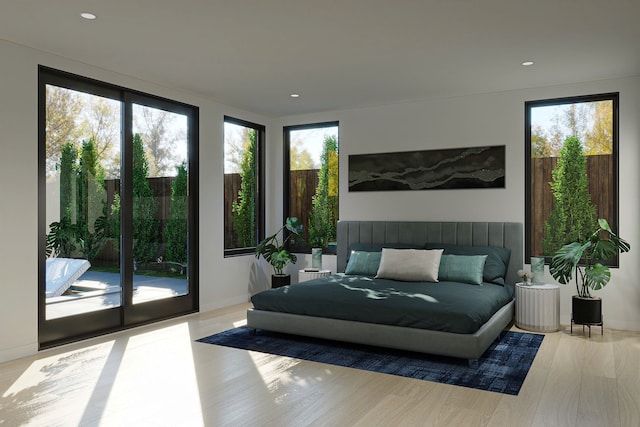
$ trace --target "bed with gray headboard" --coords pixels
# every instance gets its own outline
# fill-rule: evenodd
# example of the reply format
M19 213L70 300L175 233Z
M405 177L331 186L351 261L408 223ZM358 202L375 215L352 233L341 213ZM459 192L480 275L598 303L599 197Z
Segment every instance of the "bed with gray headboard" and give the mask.
M517 271L523 267L523 224L513 222L414 222L392 221L339 221L337 235L337 274L328 277L261 292L252 297L254 307L247 310L247 326L256 330L265 330L449 356L474 360L480 357L505 328L509 326L514 316L513 287L518 280ZM381 279L372 276L345 274L345 270L353 270L355 256L366 256L386 251L387 261L393 259L389 248L396 248L394 253L404 249L414 249L419 253L430 252L434 249L444 251L441 260L455 261L477 259L480 254L486 254L482 282L473 284L443 280L442 263L439 282L429 283ZM467 302L458 303L453 297L463 294L472 299L482 301L488 291L500 293L501 302L490 310L480 307L484 317L463 313L455 315L467 322L461 326L449 325L458 321L449 314L448 307L466 307ZM388 319L371 319L358 313L358 307L348 305L347 294L358 294L366 300L362 305L395 302L395 313L387 313L378 307L365 309L369 315L374 311L376 316L388 315ZM498 277L488 277L490 258L497 259L495 253L501 254L504 269ZM290 310L285 302L298 296L302 298L303 308ZM433 312L423 315L413 310L418 304L429 306ZM419 322L425 319L430 320L426 326ZM327 296L320 295L320 291L329 292ZM357 313L350 317L342 313ZM377 254L380 265L384 263ZM399 305L407 301L407 307Z

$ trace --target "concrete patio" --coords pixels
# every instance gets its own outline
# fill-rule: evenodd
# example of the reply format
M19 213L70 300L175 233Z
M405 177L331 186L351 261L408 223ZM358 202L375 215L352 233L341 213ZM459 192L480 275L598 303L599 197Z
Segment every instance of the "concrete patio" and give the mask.
M114 307L121 306L121 296L120 275L116 273L103 272L88 270L71 285L72 293L56 297L46 299L46 319L52 319ZM187 290L187 279L138 275L134 275L134 285L133 300L134 304L186 294Z

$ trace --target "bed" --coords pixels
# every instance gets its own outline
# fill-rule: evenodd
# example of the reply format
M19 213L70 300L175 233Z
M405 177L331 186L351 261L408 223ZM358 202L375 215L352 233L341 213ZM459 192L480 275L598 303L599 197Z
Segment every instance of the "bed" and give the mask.
M339 221L338 226L337 259L337 274L281 288L264 291L252 296L253 307L247 310L247 326L251 328L407 350L463 358L472 361L478 359L514 318L513 286L518 280L517 271L523 267L523 224L513 222L410 222L388 221ZM437 282L375 278L368 274L353 274L355 256L362 257L385 251L385 262L392 259L389 254L398 254L407 249L430 254L441 250L441 267L446 258L453 261L468 260L476 261L485 254L480 283L459 283L455 274ZM489 260L496 261L496 255L503 264L502 278L489 274ZM469 314L470 300L482 301L477 312ZM301 305L290 307L291 301L297 299ZM361 297L360 302L349 299L356 294ZM464 294L466 301L455 299ZM422 307L427 307L428 314L424 314ZM442 279L443 268L439 272Z

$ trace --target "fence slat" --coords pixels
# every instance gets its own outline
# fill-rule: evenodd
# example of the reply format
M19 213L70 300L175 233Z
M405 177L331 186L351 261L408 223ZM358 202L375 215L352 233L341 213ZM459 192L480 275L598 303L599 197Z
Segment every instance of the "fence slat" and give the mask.
M531 170L531 215L530 234L532 238L531 255L543 255L542 241L544 233L544 223L549 217L554 205L554 200L550 185L552 181L552 171L557 166L558 157L545 158L533 158ZM598 218L604 218L613 224L613 203L615 195L613 193L613 155L592 155L587 157L587 175L589 179L589 192L595 205Z

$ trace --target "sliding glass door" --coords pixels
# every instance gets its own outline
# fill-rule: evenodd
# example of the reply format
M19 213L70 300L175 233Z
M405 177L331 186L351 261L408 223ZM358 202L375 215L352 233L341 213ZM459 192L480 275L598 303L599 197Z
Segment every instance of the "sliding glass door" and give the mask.
M41 255L39 266L39 337L41 348L197 310L197 161L198 109L191 106L41 67L39 89L39 170L40 174L39 211L39 239Z

